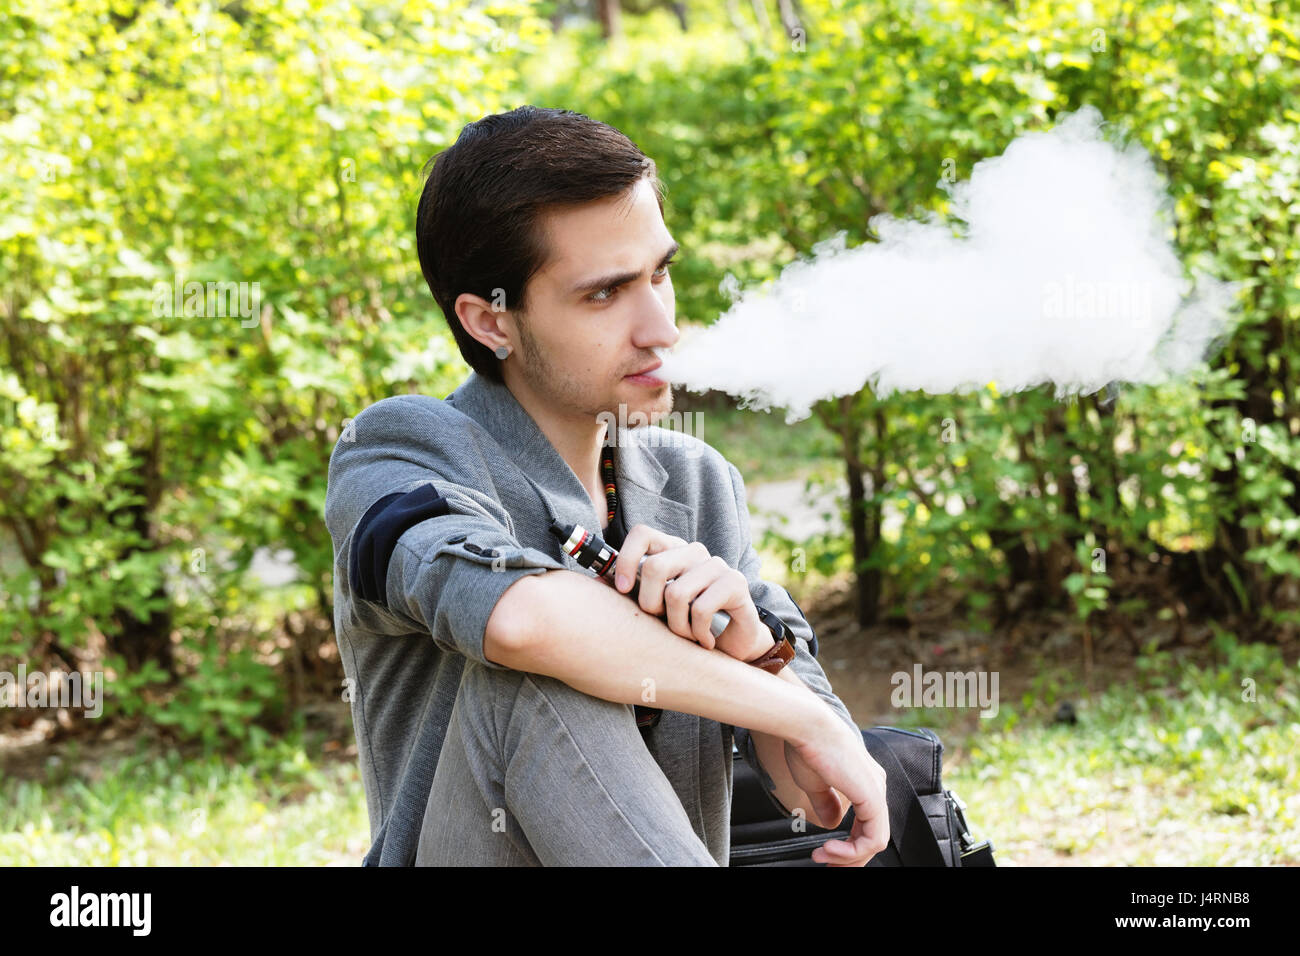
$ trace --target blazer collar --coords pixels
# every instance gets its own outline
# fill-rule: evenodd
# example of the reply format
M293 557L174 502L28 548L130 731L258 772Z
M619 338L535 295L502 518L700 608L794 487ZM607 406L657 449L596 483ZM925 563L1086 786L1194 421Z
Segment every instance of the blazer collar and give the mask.
M458 410L472 418L491 434L500 448L545 492L558 520L590 526L592 505L584 485L534 420L506 386L473 372L446 399ZM669 473L644 443L645 428L631 429L615 426L615 479L620 507L628 528L640 522L690 541L695 526L692 507L661 495Z

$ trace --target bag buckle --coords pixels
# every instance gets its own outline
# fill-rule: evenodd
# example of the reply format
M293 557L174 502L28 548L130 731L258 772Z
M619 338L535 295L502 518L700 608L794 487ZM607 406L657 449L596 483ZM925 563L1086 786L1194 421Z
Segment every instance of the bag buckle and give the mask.
M952 803L954 810L954 815L958 824L958 833L961 849L960 858L964 860L977 854L991 853L991 845L989 840L976 841L970 830L970 826L965 816L966 804L956 793L947 789L945 793Z

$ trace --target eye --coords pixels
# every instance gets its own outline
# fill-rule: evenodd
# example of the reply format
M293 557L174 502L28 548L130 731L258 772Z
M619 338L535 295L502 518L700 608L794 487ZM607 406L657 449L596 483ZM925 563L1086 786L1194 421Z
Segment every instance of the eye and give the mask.
M611 301L615 297L614 295L604 296L603 293L610 292L617 292L618 286L612 286L601 290L586 297L587 301L595 303ZM666 278L668 274L667 269L676 261L674 257L666 262L651 275Z

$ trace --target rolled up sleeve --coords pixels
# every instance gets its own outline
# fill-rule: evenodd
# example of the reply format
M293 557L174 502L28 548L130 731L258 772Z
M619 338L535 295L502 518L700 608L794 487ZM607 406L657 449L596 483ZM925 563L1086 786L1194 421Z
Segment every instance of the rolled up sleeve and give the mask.
M447 477L488 473L473 442L401 401L387 398L359 414L350 440L339 439L331 458L324 517L335 543L336 623L382 635L428 634L439 648L496 669L506 669L483 656L483 639L488 621L502 594L521 577L566 568L558 558L518 542L510 516L500 502L483 490Z
M396 546L386 575L387 608L419 630L429 632L436 645L492 668L507 669L483 656L483 639L489 618L505 590L524 576L564 569L564 565L537 549L521 546L505 529L484 518L455 514L426 521L406 532Z

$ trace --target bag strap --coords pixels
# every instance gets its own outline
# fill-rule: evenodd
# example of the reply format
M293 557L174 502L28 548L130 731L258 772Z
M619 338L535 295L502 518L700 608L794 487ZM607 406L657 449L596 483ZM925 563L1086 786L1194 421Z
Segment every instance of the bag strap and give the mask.
M943 867L947 865L925 811L901 764L886 743L868 730L863 730L863 740L870 754L886 772L886 796L890 819L890 843L894 845L903 866L928 866Z

